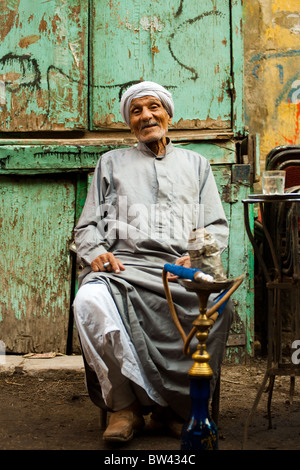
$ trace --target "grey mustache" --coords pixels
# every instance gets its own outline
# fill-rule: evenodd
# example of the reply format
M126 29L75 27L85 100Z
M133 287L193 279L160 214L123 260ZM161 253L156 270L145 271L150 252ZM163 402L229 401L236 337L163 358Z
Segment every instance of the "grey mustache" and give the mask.
M156 121L150 121L141 125L141 130L147 127L157 126L158 125Z

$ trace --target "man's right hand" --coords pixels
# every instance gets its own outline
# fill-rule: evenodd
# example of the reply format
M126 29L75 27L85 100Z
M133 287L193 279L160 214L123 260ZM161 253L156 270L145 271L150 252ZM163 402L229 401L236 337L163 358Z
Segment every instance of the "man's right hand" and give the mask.
M108 252L100 255L91 262L91 267L93 271L97 272L101 271L102 272L112 272L118 273L125 270L125 268L119 259L115 257L112 253ZM109 263L106 267L103 265L107 265L105 264Z

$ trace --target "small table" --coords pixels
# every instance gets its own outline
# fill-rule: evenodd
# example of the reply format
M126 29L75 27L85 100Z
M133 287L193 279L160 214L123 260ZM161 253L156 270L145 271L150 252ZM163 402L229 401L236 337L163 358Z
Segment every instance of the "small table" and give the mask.
M300 265L298 217L297 212L300 201L300 193L286 193L282 195L251 195L246 199L242 201L244 205L244 215L245 227L249 238L260 266L263 272L268 292L268 350L267 369L260 387L245 425L244 438L244 444L246 444L248 428L252 418L269 378L268 412L269 428L272 428L271 409L271 405L274 383L276 375L287 376L291 376L291 381L290 396L292 397L294 391L295 377L300 375L300 365L288 363L282 361L282 347L281 340L282 332L281 325L280 294L283 289L288 290L296 299L294 311L294 330L295 336L294 340L300 339L300 330L299 326L300 318ZM266 218L266 211L275 208L279 209L283 203L291 205L291 213L294 218L294 223L290 226L291 234L290 232L292 250L291 254L293 265L292 275L288 276L284 276L284 270L281 263L281 252L276 251L276 242L274 234L270 232ZM259 204L263 232L270 252L270 256L272 263L271 267L267 265L256 243L250 227L249 214L249 206L252 204Z

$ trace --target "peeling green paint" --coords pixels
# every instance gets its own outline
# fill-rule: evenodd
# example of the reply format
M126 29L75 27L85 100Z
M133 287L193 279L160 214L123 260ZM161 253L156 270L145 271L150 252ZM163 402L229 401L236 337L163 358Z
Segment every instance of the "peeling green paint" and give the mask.
M61 176L2 176L0 178L1 236L2 255L0 266L2 288L0 302L1 337L5 342L7 351L22 352L18 339L25 336L31 338L31 348L38 351L40 347L47 348L53 345L54 338L58 349L63 350L66 339L68 318L66 307L69 301L70 272L66 262L74 225L75 191L74 182L67 177Z
M5 255L0 261L0 270L5 287L0 303L1 340L5 340L8 350L17 353L53 349L65 353L71 296L71 266L69 249L73 238L73 230L82 209L95 165L103 153L112 148L134 145L135 139L121 122L119 107L120 95L128 85L142 79L157 81L172 91L175 103L175 114L169 135L174 143L202 154L211 162L230 227L229 247L222 257L229 277L248 272L248 277L234 295L236 315L227 356L233 361L243 360L251 350L253 339L253 259L244 229L241 201L252 188L247 165L238 166L236 144L245 134L243 118L243 70L242 1L208 0L193 3L173 0L142 2L135 0L114 1L102 0L53 0L42 2L34 9L31 0L3 0L0 13L0 108L1 112L0 157L0 217L2 244Z
M1 131L29 131L38 130L83 129L87 127L88 89L87 71L88 63L88 0L67 0L63 2L56 0L34 3L29 0L23 0L12 3L8 1L1 2L0 21L1 38L0 47L0 69L1 95L0 105L2 120Z

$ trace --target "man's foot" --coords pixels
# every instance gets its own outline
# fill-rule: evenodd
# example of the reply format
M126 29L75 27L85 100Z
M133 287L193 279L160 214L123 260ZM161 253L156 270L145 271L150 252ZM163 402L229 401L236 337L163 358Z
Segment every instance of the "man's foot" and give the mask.
M107 441L118 442L126 442L130 440L138 430L142 429L144 425L144 419L137 405L135 404L127 407L122 410L114 412L110 417L109 424L106 430L103 434L103 439Z
M153 431L157 431L163 429L167 429L173 437L180 439L181 438L182 428L184 423L182 419L171 410L170 408L157 406L150 416L150 420L148 426L148 430Z

